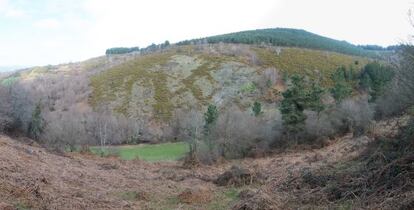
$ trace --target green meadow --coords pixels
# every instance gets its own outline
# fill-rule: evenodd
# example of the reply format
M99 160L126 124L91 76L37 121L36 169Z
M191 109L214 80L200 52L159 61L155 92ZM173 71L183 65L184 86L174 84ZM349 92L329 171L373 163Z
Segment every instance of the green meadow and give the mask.
M92 147L91 148L92 153L101 155L105 156L112 155L118 156L124 160L128 160L139 159L149 161L166 161L177 160L184 157L188 150L188 144L184 142L178 142L176 143L149 144L135 145L109 146L104 148L103 151L100 146Z

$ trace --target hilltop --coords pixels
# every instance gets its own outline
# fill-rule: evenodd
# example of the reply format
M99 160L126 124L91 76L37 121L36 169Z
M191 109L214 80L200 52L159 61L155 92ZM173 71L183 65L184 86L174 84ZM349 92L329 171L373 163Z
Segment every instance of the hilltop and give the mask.
M265 44L269 44L275 46L280 46L295 47L313 49L336 52L353 55L375 57L379 57L383 52L380 51L388 50L378 46L370 45L363 46L359 45L358 46L345 41L341 41L318 35L301 29L281 28L272 28L270 29L261 29L237 32L226 34L213 36L197 39L187 40L177 43L179 45L186 45L192 43L221 43L256 44L256 45Z

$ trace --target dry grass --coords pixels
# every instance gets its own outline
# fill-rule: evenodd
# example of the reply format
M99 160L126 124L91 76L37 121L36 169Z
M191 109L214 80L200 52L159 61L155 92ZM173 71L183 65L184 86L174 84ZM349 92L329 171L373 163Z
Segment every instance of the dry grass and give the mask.
M413 206L412 173L413 154L391 162L371 175L365 173L367 179L360 179L348 172L357 172L365 165L355 164L355 160L375 139L364 136L356 138L349 134L331 141L325 148L311 150L297 150L281 152L264 158L235 160L212 166L201 166L190 169L183 168L181 162L161 162L153 163L136 160L126 161L114 157L102 158L86 154L72 154L68 156L60 156L52 154L42 148L26 145L4 136L0 136L0 196L5 204L33 209L231 209L359 209L363 208L384 209L409 209ZM212 182L230 169L233 165L261 175L260 182L241 182L243 186L219 186ZM375 186L364 198L358 190L364 192L368 185ZM394 176L397 168L409 172L398 176ZM332 182L343 183L337 188L333 188ZM254 195L245 192L246 186L251 189ZM242 176L250 180L243 171ZM207 197L201 196L207 193ZM377 123L381 125L388 123Z

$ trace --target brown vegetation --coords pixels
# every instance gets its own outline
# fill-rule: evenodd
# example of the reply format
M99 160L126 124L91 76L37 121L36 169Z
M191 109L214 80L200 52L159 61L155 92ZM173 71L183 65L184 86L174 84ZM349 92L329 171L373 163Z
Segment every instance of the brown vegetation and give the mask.
M201 166L190 169L182 168L180 162L147 163L143 161L124 161L114 158L100 158L86 154L79 154L73 153L68 156L58 156L51 154L42 148L25 145L3 136L0 139L0 195L8 205L21 205L35 209L47 208L72 209L92 208L97 209L167 209L180 207L187 209L195 209L201 206L208 210L225 189L235 187L240 194L237 199L219 204L225 209L289 209L303 203L297 202L296 198L305 198L304 195L317 195L319 187L315 188L307 188L314 186L322 186L330 176L321 176L314 173L342 162L351 160L361 154L373 140L367 137L353 138L351 134L331 142L329 146L315 150L284 152L263 158L229 161L225 163L213 166ZM254 193L254 196L243 196L243 187L247 184ZM376 173L380 178L376 181L389 179L387 169L381 173ZM223 180L223 187L214 184L212 180ZM405 159L395 163L401 165L412 159ZM330 205L322 202L316 204L321 206ZM289 183L286 188L279 187L285 183ZM294 188L296 182L302 187ZM392 169L391 165L385 168ZM409 206L410 202L403 205ZM260 182L255 181L258 177Z

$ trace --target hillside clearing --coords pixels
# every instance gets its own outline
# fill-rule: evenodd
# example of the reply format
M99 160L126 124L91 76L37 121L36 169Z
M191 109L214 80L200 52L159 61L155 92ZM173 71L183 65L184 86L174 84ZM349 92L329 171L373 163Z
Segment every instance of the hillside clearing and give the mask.
M165 161L178 160L181 158L183 158L188 151L188 144L184 142L179 142L175 143L150 144L138 145L113 146L105 147L102 151L101 147L90 147L92 153L101 155L106 156L112 155L117 156L124 160L129 160L138 159L148 161Z

